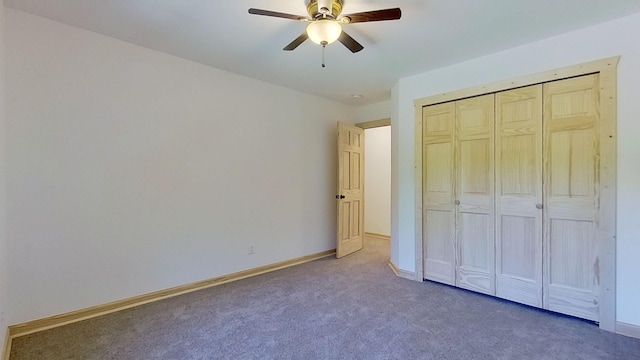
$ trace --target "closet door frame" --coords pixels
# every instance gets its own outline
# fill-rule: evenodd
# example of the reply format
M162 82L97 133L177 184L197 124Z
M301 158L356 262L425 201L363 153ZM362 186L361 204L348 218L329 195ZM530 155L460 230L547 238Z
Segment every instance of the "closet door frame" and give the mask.
M476 87L436 95L414 100L415 116L415 179L416 193L415 206L416 210L415 247L416 260L415 265L416 281L423 281L423 223L422 186L423 182L422 135L422 109L426 106L487 94L584 75L599 73L600 77L600 166L599 170L600 178L599 188L600 204L598 215L599 220L597 234L600 278L599 309L599 328L615 333L616 317L616 285L615 281L616 263L616 180L617 108L617 67L619 60L618 56L594 61Z

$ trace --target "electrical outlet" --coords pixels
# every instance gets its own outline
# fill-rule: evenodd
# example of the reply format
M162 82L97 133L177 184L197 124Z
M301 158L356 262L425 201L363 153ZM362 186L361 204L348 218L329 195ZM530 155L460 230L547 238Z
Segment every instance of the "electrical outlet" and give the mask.
M255 254L255 246L254 244L250 244L248 247L248 253L249 255L254 254Z

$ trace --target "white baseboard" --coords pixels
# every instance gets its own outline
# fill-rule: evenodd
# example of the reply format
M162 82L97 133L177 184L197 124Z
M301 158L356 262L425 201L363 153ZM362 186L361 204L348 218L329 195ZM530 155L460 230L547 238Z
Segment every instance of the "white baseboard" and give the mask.
M619 334L631 337L640 339L640 326L621 322L616 322L615 332Z
M410 280L415 280L415 272L411 272L406 270L399 269L392 261L389 261L389 266L396 276Z

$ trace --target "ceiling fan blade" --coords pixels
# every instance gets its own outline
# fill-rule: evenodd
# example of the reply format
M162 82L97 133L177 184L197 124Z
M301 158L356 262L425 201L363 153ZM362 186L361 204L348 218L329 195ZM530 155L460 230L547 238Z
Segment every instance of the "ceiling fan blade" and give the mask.
M346 23L355 23L377 21L396 20L401 18L401 8L391 8L389 9L377 10L373 11L363 12L344 15L343 19L347 18L350 20Z
M291 51L295 49L301 44L308 39L308 35L305 31L304 33L283 48L283 50L287 51Z
M268 16L275 17L297 20L301 21L302 20L308 20L307 16L302 16L284 13L266 10L251 8L248 10L249 14Z
M340 42L346 47L353 53L360 52L363 48L363 46L345 32L343 30L338 39L339 43Z

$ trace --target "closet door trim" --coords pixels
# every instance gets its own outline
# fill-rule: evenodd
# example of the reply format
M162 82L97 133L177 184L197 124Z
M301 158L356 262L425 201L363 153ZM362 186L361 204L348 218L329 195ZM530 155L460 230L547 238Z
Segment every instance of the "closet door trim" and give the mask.
M599 73L600 77L600 170L600 182L599 186L600 200L598 231L600 288L599 301L599 327L604 330L615 332L616 314L616 286L615 282L616 260L616 150L617 136L616 132L617 118L617 68L619 56L594 61L485 85L427 97L414 100L415 116L415 184L416 188L415 211L415 272L417 281L423 281L423 244L422 173L423 169L422 148L422 109L426 106L532 85L589 74Z

